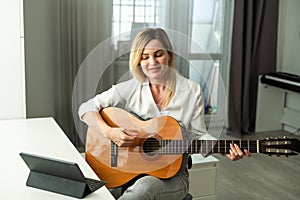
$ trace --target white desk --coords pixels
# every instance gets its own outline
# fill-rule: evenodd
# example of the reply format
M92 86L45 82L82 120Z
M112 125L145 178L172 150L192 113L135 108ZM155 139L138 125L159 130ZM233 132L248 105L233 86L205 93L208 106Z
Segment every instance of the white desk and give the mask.
M0 128L1 142L0 149L1 153L0 176L1 181L0 186L1 190L0 195L0 199L5 199L40 200L44 200L77 199L71 197L25 186L25 184L30 171L19 155L20 152L24 152L56 158L78 163L85 176L90 178L99 179L96 175L57 124L52 118L39 118L37 119L9 120L5 121L0 121ZM106 187L102 187L95 192L85 197L85 199L110 200L110 199L115 200Z

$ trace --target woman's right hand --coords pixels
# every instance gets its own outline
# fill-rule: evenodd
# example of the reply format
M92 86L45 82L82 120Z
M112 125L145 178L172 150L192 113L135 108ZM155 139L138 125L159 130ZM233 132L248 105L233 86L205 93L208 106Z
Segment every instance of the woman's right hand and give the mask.
M102 134L107 138L114 142L116 144L120 147L127 147L134 146L136 142L136 138L138 134L138 131L131 131L124 128L112 127L109 126L103 119L99 113L100 112L93 111L85 113L82 117L82 120L90 127Z
M111 127L106 133L106 137L112 141L120 147L127 147L134 146L136 142L137 133L130 131L124 128Z

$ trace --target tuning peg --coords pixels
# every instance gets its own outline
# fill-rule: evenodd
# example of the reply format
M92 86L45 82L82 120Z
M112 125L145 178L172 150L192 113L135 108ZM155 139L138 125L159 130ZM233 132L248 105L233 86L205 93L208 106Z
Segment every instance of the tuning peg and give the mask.
M287 136L283 136L283 139L287 139L288 137Z

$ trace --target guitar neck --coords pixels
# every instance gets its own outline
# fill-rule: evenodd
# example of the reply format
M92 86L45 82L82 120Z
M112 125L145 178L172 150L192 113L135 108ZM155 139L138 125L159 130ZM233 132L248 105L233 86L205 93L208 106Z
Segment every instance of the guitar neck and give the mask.
M222 154L229 153L230 148L230 144L236 144L242 149L246 149L253 153L259 153L259 140L195 140L191 143L193 144L188 148L187 153L194 154L204 154L202 155L211 154L220 153Z
M253 153L259 153L260 145L259 140L195 140L191 141L185 140L161 140L160 143L161 148L157 149L161 154L179 154L183 153L194 154L201 154L203 155L219 153L223 154L228 153L230 148L230 144L236 144L242 149L246 149Z

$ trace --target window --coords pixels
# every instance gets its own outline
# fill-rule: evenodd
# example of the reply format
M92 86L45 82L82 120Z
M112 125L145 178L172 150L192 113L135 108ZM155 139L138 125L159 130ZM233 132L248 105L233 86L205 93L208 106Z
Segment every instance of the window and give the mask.
M155 27L162 27L178 31L188 36L192 41L191 45L186 48L187 53L188 71L185 75L194 80L199 82L205 95L205 102L207 106L206 114L210 114L218 112L220 107L220 82L218 76L221 74L226 82L228 68L227 65L228 55L229 43L228 35L229 31L228 24L231 24L231 14L232 0L187 0L185 1L175 0L113 0L113 33L115 37L113 42L116 49L118 49L118 44L122 44L125 41L129 41L132 37L134 28ZM223 90L225 85L221 85Z
M209 53L216 53L214 54L222 53L222 38L223 34L224 14L224 0L194 0L193 11L193 15L191 19L191 38L205 50ZM191 48L191 53L198 53L197 49Z
M229 52L224 51L226 45L226 49L228 49L228 44L224 45L224 38L228 37L225 29L225 23L230 23L225 20L227 16L224 14L230 14L230 10L225 7L227 1L227 7L230 1L220 0L194 0L193 3L192 14L189 25L190 29L190 36L193 42L197 43L197 47L191 44L189 58L190 63L189 78L199 82L202 88L204 94L206 110L205 111L206 114L214 114L218 111L224 113L225 111L225 107L220 100L226 96L225 91L225 86L219 77L226 77L227 67L226 59Z
M118 41L127 41L131 39L132 35L131 30L138 29L136 28L141 28L153 26L157 26L159 20L157 12L161 6L161 1L157 0L113 0L113 28L112 33L116 36L114 43L116 47Z

